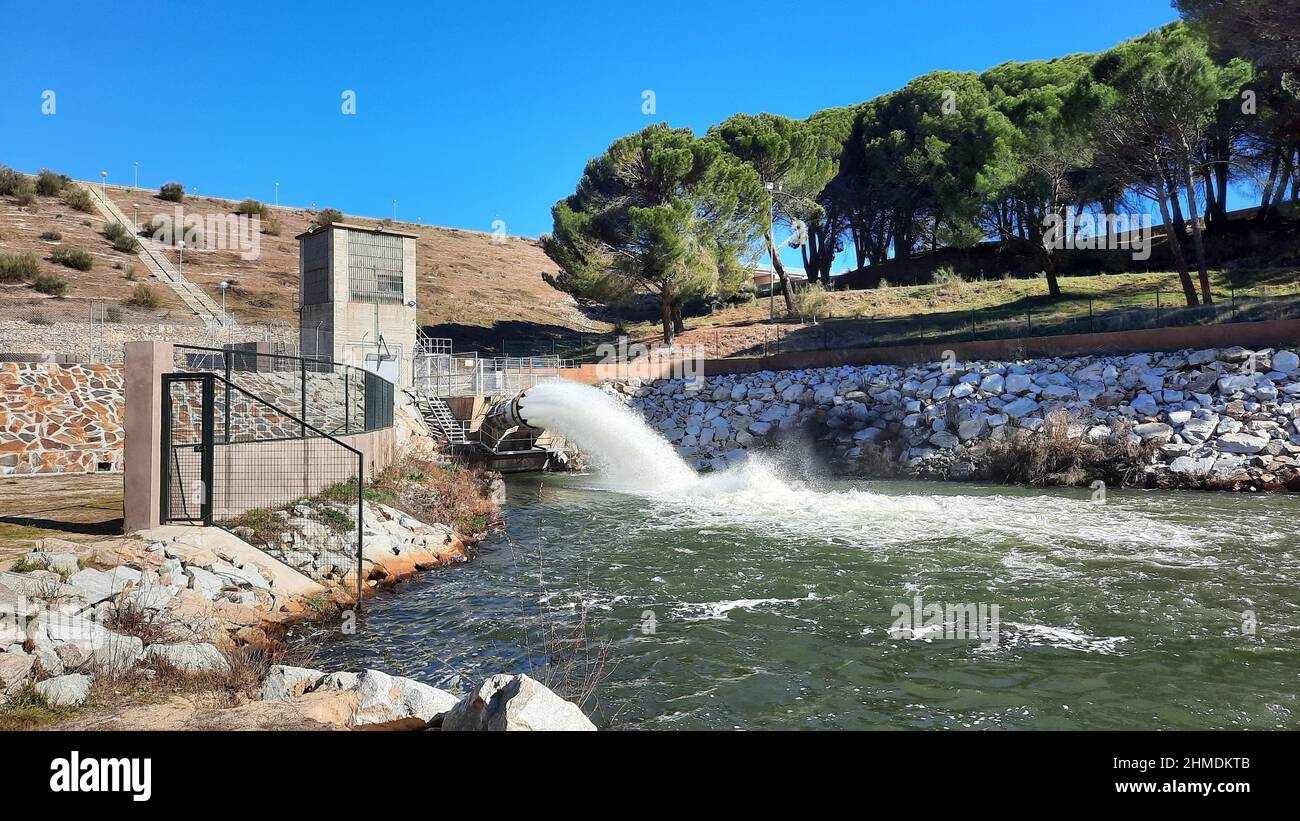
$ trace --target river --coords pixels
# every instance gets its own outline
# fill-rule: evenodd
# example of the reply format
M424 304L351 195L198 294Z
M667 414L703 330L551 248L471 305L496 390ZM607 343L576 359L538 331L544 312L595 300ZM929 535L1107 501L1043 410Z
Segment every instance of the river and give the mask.
M686 489L640 495L613 490L599 473L509 478L505 530L493 533L470 564L425 574L367 602L356 634L312 633L317 666L329 670L375 667L462 692L491 672L530 672L543 679L551 636L570 637L584 624L588 654L608 642L608 664L576 667L579 675L601 666L597 691L583 706L603 729L869 729L894 728L1201 729L1300 727L1300 534L1300 499L1289 496L1111 490L1100 501L1087 489L1029 489L958 484L798 479L799 465L754 462ZM980 619L928 627L901 609L969 605Z

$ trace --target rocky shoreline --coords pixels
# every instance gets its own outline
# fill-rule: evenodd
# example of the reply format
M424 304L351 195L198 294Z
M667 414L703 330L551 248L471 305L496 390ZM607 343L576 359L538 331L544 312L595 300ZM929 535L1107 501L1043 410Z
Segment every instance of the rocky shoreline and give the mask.
M605 383L665 436L697 470L718 470L745 459L749 452L799 431L813 434L836 472L849 476L1011 481L1021 478L1013 461L1033 449L1036 459L1059 462L1062 469L1033 479L1051 483L1119 482L1136 486L1300 491L1300 356L1290 351L1235 348L1053 358L1009 362L952 360L909 366L874 365L713 376L695 382L678 379Z

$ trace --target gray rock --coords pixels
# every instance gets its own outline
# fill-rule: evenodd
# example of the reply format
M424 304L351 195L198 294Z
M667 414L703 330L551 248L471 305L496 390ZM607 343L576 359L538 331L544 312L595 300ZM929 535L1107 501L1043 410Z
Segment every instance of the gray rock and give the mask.
M90 676L81 674L62 675L39 682L35 686L36 691L52 706L79 706L86 701L92 680Z
M414 680L392 676L377 670L366 670L358 677L356 689L360 696L360 701L351 723L356 726L384 723L406 718L416 718L429 722L451 710L458 701L454 695Z
M595 731L595 727L576 705L564 700L528 676L499 674L488 678L477 691L458 702L443 718L442 730L449 731Z
M1130 404L1134 411L1143 416L1156 416L1159 412L1159 406L1155 399L1148 393L1142 392L1135 397Z
M1135 425L1133 432L1144 440L1162 438L1166 439L1173 435L1173 428L1169 425L1157 422Z
M16 694L30 677L36 660L34 656L23 653L11 652L0 654L0 696L10 697Z
M188 587L199 593L209 600L214 600L220 594L226 583L222 578L211 572L202 568L193 565L186 568L186 575L188 579ZM307 558L309 565L311 560L310 554L305 554Z
M1268 445L1268 438L1256 436L1244 433L1231 433L1219 437L1214 443L1215 449L1227 453L1254 454L1260 452Z
M139 583L143 577L139 570L122 565L107 571L91 569L82 570L70 576L67 580L67 584L74 589L76 595L91 606L118 594L127 587L128 583Z
M262 683L261 698L268 701L285 700L299 696L315 688L326 674L320 670L283 665L273 665Z
M1037 402L1027 397L1021 397L1002 408L1003 413L1013 419L1018 419L1037 410L1039 406Z
M1272 366L1274 370L1285 374L1289 374L1300 368L1300 357L1294 352L1285 350L1274 353L1272 357Z
M183 672L193 674L210 672L225 673L230 671L229 663L219 650L211 643L177 643L173 644L151 644L143 651L147 660L154 661L163 661Z
M1030 374L1008 374L1004 380L1004 388L1007 393L1016 394L1024 393L1029 390L1032 385L1032 380Z

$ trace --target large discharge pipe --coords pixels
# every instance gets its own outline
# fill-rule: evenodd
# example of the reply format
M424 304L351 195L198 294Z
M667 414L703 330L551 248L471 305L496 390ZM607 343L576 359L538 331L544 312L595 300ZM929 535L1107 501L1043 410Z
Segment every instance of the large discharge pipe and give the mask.
M505 428L518 427L530 429L534 427L528 422L523 413L521 402L527 391L521 391L513 397L500 400L492 406L486 414L485 421L495 419Z

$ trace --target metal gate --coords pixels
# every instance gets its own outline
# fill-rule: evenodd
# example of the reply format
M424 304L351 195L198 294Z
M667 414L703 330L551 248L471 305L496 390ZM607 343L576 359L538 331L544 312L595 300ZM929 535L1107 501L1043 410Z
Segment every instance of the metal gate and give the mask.
M161 458L161 520L164 524L179 522L208 525L212 523L214 447L214 374L164 374L162 384L163 390Z

